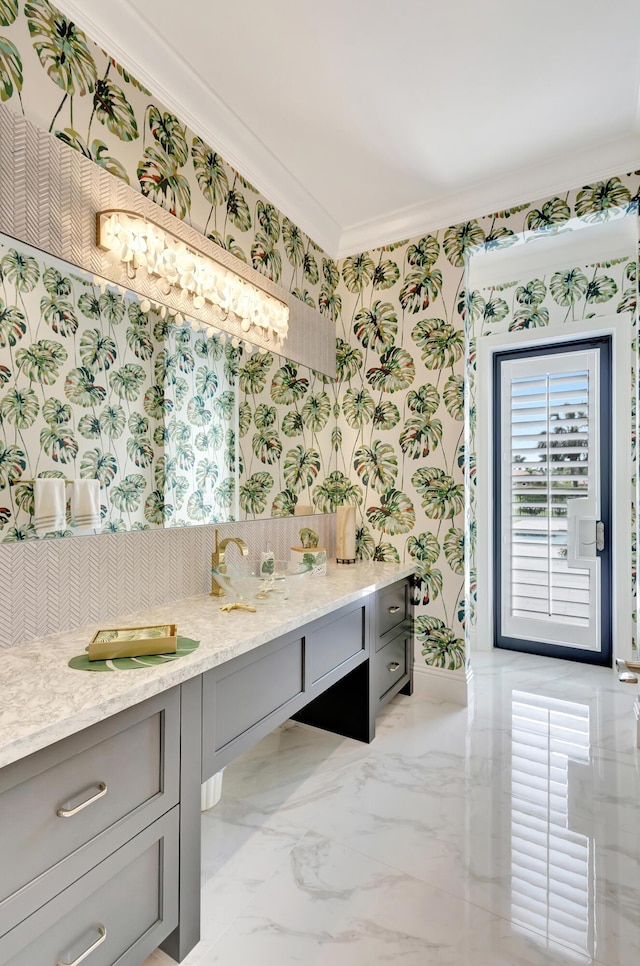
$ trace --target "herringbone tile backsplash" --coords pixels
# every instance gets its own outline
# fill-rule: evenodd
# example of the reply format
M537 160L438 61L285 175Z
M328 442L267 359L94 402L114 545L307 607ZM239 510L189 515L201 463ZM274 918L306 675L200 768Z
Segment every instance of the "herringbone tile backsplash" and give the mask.
M0 647L6 647L96 622L101 622L158 604L206 593L210 590L210 556L215 544L215 526L204 526L143 532L128 532L0 545ZM252 550L262 550L269 545L277 557L288 559L291 546L299 543L298 535L301 526L310 525L319 533L320 544L328 549L330 558L334 553L334 515L315 515L313 519L297 517L229 524L218 527L222 536L241 536Z

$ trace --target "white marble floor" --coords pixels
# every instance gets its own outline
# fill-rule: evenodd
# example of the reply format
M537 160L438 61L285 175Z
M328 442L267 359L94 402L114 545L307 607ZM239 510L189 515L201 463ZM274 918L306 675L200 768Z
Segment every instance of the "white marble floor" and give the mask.
M640 753L635 749L634 688L621 686L611 671L505 652L474 657L473 703L467 708L398 696L380 717L376 739L369 747L297 724L286 724L226 769L222 802L203 816L202 941L185 961L188 966L372 966L400 962L405 966L543 966L632 966L640 959ZM173 962L159 951L147 961L149 966Z

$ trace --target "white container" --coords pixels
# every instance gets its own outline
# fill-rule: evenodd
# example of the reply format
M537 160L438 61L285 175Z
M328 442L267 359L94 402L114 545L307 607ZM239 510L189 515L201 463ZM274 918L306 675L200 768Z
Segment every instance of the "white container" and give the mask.
M208 780L201 784L201 811L205 811L217 805L220 800L222 793L222 787L224 767L219 772L215 774Z
M297 563L311 564L311 576L319 576L326 575L327 567L327 554L325 549L317 547L313 548L291 547L291 561Z

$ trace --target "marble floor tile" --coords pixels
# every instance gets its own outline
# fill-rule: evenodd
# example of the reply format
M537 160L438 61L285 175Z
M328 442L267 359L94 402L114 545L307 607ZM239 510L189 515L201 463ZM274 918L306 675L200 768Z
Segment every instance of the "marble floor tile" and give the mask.
M634 688L623 688L610 671L509 652L491 652L474 658L473 696L468 708L399 695L380 712L374 742L369 746L295 723L284 725L225 770L222 801L202 817L202 940L187 961L188 966L287 966L374 966L399 962L406 966L588 966L628 966L640 960L640 752L635 748ZM170 960L152 957L147 966L162 966Z

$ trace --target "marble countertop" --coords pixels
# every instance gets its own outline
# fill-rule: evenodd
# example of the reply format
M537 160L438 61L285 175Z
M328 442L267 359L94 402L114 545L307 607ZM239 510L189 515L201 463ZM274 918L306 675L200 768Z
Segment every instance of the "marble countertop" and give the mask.
M108 673L91 673L70 669L67 664L70 658L83 652L99 625L89 625L69 633L55 635L8 649L0 654L0 768L103 719L214 667L413 573L414 565L360 562L350 566L328 565L327 576L306 578L284 603L260 605L256 614L241 611L221 612L220 605L230 598L194 597L121 617L108 623L112 627L176 623L180 635L200 640L200 648L179 660L154 667Z

